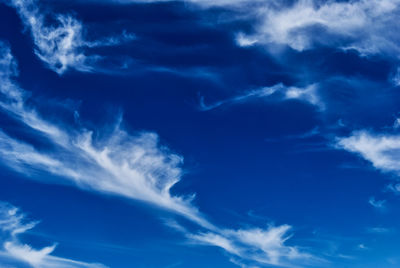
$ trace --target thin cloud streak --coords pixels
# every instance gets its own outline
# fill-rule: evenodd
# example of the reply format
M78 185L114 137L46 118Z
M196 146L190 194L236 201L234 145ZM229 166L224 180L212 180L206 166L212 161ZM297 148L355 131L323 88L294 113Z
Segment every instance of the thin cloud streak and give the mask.
M219 101L210 104L206 104L203 96L200 97L199 109L202 111L207 111L215 109L224 106L234 105L248 102L253 100L262 99L266 99L271 98L275 96L277 101L293 100L299 100L308 103L317 107L322 110L325 109L325 105L320 99L317 93L317 84L312 84L308 86L303 88L295 87L288 87L280 83L270 87L263 87L259 89L252 90L248 92L241 95L234 96L234 97Z

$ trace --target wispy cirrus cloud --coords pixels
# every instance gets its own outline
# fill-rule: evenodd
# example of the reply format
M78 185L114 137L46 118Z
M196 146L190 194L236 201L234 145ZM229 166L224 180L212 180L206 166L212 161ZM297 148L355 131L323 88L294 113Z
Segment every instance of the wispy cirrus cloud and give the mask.
M377 134L367 130L354 131L350 136L337 139L337 147L359 155L366 160L372 163L372 165L377 169L386 172L391 172L397 175L400 175L400 136L395 134Z
M400 162L400 135L389 133L378 133L368 130L361 130L359 131L354 131L349 137L344 137L336 138L336 144L337 148L345 150L358 155L362 158L371 163L374 168L380 171L393 174L396 177L400 176L400 170L399 166ZM378 209L385 209L386 200L376 200L373 196L369 200L369 204ZM395 194L400 194L400 184L396 182L388 184L384 189Z
M218 7L237 12L237 19L252 21L252 30L246 32L238 32L236 36L236 42L241 46L261 45L266 46L284 45L298 51L311 49L319 45L333 47L345 50L352 49L357 51L364 56L375 54L384 54L398 58L400 49L399 38L395 33L399 30L397 19L400 13L399 0L368 0L334 1L304 0L288 1L238 0L231 1L227 0L208 1L194 0L182 0L180 1L201 8L209 8ZM139 3L146 4L150 3L171 2L170 0L99 0L103 2L122 4ZM235 15L231 14L231 20L235 20Z
M370 197L368 201L369 204L375 208L380 209L384 209L385 207L386 200L376 200L375 197Z
M179 0L187 4L193 4L203 8L218 7L226 7L235 8L239 7L243 5L248 5L253 4L257 2L262 2L265 0ZM98 2L118 4L125 4L140 3L145 4L154 3L173 2L177 2L174 0L90 0L87 2ZM82 0L78 0L76 1L80 1Z
M39 223L36 221L28 221L25 214L18 208L8 203L0 202L0 230L1 234L0 239L1 246L0 253L0 262L4 264L16 265L27 264L31 267L38 268L49 268L53 267L68 268L107 268L104 265L96 263L89 263L56 256L53 253L56 248L56 244L38 249L33 248L31 245L23 243L20 241L19 237L33 228Z
M190 244L218 247L230 255L230 261L240 266L247 267L269 266L294 267L301 267L305 265L323 264L324 260L307 253L295 246L286 245L286 241L292 237L291 231L292 227L288 225L270 225L265 228L254 227L250 227L235 229L219 229L215 231L203 231L193 232L189 231L174 221L167 221L166 224L184 235Z
M72 69L83 72L93 72L102 70L100 64L104 56L91 53L87 53L89 49L95 47L115 46L124 42L127 42L135 39L135 35L124 32L120 35L92 41L86 39L85 32L86 28L83 24L71 15L58 14L52 15L42 12L35 0L7 0L6 3L15 8L25 26L28 28L31 33L35 46L35 54L52 70L61 75L69 69ZM54 20L54 24L49 22L49 18Z
M219 233L214 233L210 232L195 234L188 234L187 236L193 243L197 243L215 246L223 249L234 257L240 257L243 264L251 264L272 265L290 267L294 265L299 266L306 264L314 263L321 261L309 254L303 252L294 246L289 246L285 245L285 241L289 239L291 226L287 225L282 225L278 226L270 226L264 229L258 228L241 229L235 230L229 229L223 230Z
M257 7L256 14L259 19L254 27L256 31L247 35L241 33L238 37L238 43L247 45L249 43L242 40L252 40L250 44L260 44L264 45L277 44L286 45L298 51L310 49L317 45L329 46L344 49L354 49L362 55L368 55L380 53L397 56L400 49L398 36L394 34L399 28L397 21L400 12L398 0L375 0L333 1L299 0L289 5L283 2L271 1Z
M266 87L250 91L242 95L234 96L234 97L219 101L216 102L211 104L206 104L203 96L201 96L200 101L200 110L205 111L211 110L225 105L230 105L245 102L254 99L262 98L271 96L271 95L285 87L281 84L279 84L271 87Z
M313 258L310 254L304 253L296 247L284 244L291 237L287 234L290 229L289 225L271 226L266 229L257 228L236 230L219 227L210 222L191 202L195 195L181 196L172 194L171 190L182 177L183 171L181 166L183 158L160 144L158 136L154 133L142 131L132 134L123 129L120 122L107 130L107 134L85 128L81 124L73 125L53 122L45 118L32 106L27 106L28 94L15 81L17 74L17 65L9 49L4 43L0 43L0 108L11 117L32 129L32 135L40 138L43 146L38 146L22 138L13 137L4 129L0 131L0 158L1 162L33 179L50 182L71 184L83 189L103 194L108 194L142 202L182 216L198 225L198 231L190 232L184 228L180 229L190 241L204 244L218 246L237 258L263 265L277 265L290 266L294 263L307 261ZM40 261L60 261L48 255L55 249L50 247L37 252L25 247L9 247L9 250L18 254L27 255L31 251L38 256ZM39 171L42 176L36 176Z
M319 85L314 84L304 87L285 86L281 83L268 87L264 87L246 92L243 94L232 97L224 100L209 104L205 103L204 97L200 97L200 104L199 106L200 110L205 111L212 110L222 106L229 105L233 105L259 99L266 99L274 97L274 99L279 101L290 100L299 100L312 105L316 106L321 110L325 108L324 104L318 95L317 90Z
M166 147L159 145L158 137L155 133L147 132L138 132L132 135L123 130L119 123L110 130L110 134L106 135L102 138L96 138L93 131L78 126L73 130L69 132L65 126L58 125L42 118L36 110L25 105L27 93L17 85L11 78L16 75L16 64L8 48L3 43L0 51L2 55L0 75L2 81L0 88L3 97L0 103L0 107L13 117L35 130L46 138L51 150L40 150L31 144L11 137L4 132L0 130L0 156L5 163L20 170L24 170L27 174L40 170L48 172L82 188L121 196L146 202L183 215L200 224L211 228L210 224L200 215L195 207L190 204L192 196L184 197L170 195L170 190L180 179L182 173L181 164L183 160L181 156L173 153Z

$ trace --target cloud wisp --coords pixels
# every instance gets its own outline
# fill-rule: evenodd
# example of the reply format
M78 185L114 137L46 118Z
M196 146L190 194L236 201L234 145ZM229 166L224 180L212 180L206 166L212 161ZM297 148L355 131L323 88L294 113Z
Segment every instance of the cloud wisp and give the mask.
M256 11L259 19L254 32L247 35L240 33L238 40L238 44L260 44L264 45L277 44L286 45L297 51L312 49L315 45L320 45L345 49L354 49L364 56L381 53L397 57L400 50L399 37L393 33L399 31L397 20L400 13L399 0L364 0L342 1L338 2L332 1L299 0L290 5L274 1L268 2L262 7L258 6ZM251 40L251 42L243 42L243 40Z
M368 203L372 206L377 209L385 209L385 206L386 200L376 200L375 197L370 197L368 201Z
M400 185L398 182L398 178L400 175L400 135L389 133L376 133L369 130L361 130L359 131L355 131L349 136L336 138L336 147L356 154L367 161L371 163L374 168L382 172L393 174L397 178L395 182L388 184L385 188L385 192L391 192L397 195L400 193ZM386 211L386 200L376 200L373 196L367 201L371 206L382 211ZM392 129L397 129L396 124Z
M5 263L9 263L14 265L19 264L27 264L35 268L49 268L53 267L68 268L107 268L104 265L96 263L88 263L56 256L53 253L56 247L56 244L38 249L36 249L31 246L20 241L19 237L33 228L39 223L36 221L27 221L26 215L17 208L10 204L4 202L0 202L0 230L1 234L0 239L1 246L0 253L0 262Z
M253 100L262 99L274 98L279 101L292 100L297 100L305 102L315 106L322 110L326 107L320 99L317 92L318 87L317 84L312 84L308 86L302 88L298 87L288 87L280 83L269 87L264 87L250 91L241 95L239 95L220 101L210 104L206 104L203 97L200 98L199 110L203 111L207 111L215 109L219 107L238 104L248 102Z
M230 1L226 0L182 0L180 1L201 8L212 8L216 7L239 12L238 18L241 20L246 19L253 22L252 30L248 32L237 32L236 41L239 46L247 46L258 45L267 46L284 45L298 51L311 49L319 45L333 47L345 50L354 49L364 56L376 54L384 54L398 58L400 50L398 33L399 27L397 21L400 14L399 0L367 0L333 1L303 0L289 1L237 0ZM123 4L138 3L142 4L166 2L173 2L170 0L99 0L105 2L116 4ZM232 14L233 20L235 19L235 14Z
M286 241L291 237L287 234L290 229L289 225L271 226L266 229L256 228L234 230L219 227L211 223L191 202L195 195L181 196L171 194L171 188L181 179L183 158L160 144L158 136L154 133L142 131L132 134L123 129L120 122L106 131L107 134L85 128L80 124L73 125L58 123L46 119L32 106L26 104L29 94L16 83L17 65L9 49L4 43L0 43L0 109L14 119L30 128L33 135L41 139L42 147L21 138L12 137L5 129L0 130L0 158L1 162L33 179L50 182L71 184L83 189L103 194L109 194L132 200L137 200L184 217L198 226L198 231L190 232L183 228L186 237L193 242L217 246L238 258L264 265L270 264L288 266L299 261L306 261L312 259L311 255L302 252L294 246L286 246ZM37 253L47 260L56 258L48 255L54 250L50 246ZM10 247L9 250L20 251L27 247L17 248Z
M0 131L0 156L5 163L20 170L24 170L27 174L41 170L73 183L82 188L138 200L159 206L185 216L200 224L211 228L210 224L200 216L196 208L190 204L193 195L186 198L171 195L170 190L180 179L182 172L181 165L183 158L173 153L166 147L159 145L158 137L155 133L147 132L139 132L133 135L128 134L118 123L104 138L97 138L93 131L77 126L73 131L68 131L69 127L55 124L42 118L36 110L25 105L27 93L17 85L12 79L16 74L16 63L10 52L9 48L2 44L0 66L0 77L2 81L0 89L3 98L0 102L0 107L13 117L33 129L46 138L51 150L39 150L33 145L23 141L12 138L3 131Z
M239 230L225 229L218 233L208 232L194 234L188 233L186 235L192 243L204 245L209 245L221 248L233 256L231 258L240 258L238 262L247 265L273 265L287 267L299 266L307 264L320 262L321 260L307 253L300 251L297 247L285 245L286 240L290 238L289 232L292 227L288 225L282 225L278 226L270 226L264 229L259 228L237 229Z
M82 72L90 72L101 71L100 63L104 57L99 55L87 53L89 49L95 47L115 46L135 39L135 35L124 32L120 35L100 40L88 41L85 36L85 28L82 23L71 15L57 14L52 17L48 14L42 13L38 6L38 3L34 0L9 0L5 2L15 8L25 26L30 30L35 46L35 54L45 63L47 67L61 75L69 69L73 69ZM49 23L49 18L54 19L54 24Z
M366 160L372 163L372 165L377 169L386 172L391 172L397 175L400 175L400 136L391 134L376 134L366 130L354 131L349 137L337 138L337 147L359 155Z
M250 5L256 3L261 3L265 0L180 0L186 4L192 4L204 8L222 7L227 8L238 8L244 5ZM175 2L175 0L89 0L89 2L103 2L117 4L130 4L134 3L145 4L155 3L170 2ZM82 0L77 0L80 1Z

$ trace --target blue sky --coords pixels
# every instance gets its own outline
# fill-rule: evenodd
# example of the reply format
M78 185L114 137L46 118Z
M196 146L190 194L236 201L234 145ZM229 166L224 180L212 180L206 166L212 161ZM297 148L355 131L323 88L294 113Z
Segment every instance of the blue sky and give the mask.
M400 73L399 0L289 0L285 1L269 0L78 0L68 1L0 0L0 267L66 268L143 267L331 267L355 268L399 267L400 209Z

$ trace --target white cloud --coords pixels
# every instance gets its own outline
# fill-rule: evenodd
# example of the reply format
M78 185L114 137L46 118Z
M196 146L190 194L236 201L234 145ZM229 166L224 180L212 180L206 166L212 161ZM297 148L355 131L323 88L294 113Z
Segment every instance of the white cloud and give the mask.
M239 46L264 45L268 47L272 45L284 45L299 51L311 49L318 44L347 50L354 49L364 56L381 53L398 58L400 50L400 38L396 33L400 30L400 26L397 22L400 11L399 5L400 0L357 0L343 1L297 0L292 2L273 0L269 1L261 0L179 0L199 8L208 8L219 7L239 13L232 13L230 19L234 21L236 17L241 20L247 19L253 23L253 31L248 33L238 32L235 39ZM174 2L171 0L99 0L105 2L117 4L168 2Z
M242 95L238 95L227 99L210 104L205 104L203 96L200 100L200 110L205 111L212 110L217 108L221 106L230 105L247 102L252 100L259 99L268 98L276 95L278 101L288 100L292 99L296 99L316 106L321 110L325 108L324 103L320 99L317 92L318 87L317 84L312 84L303 88L297 87L288 87L280 83L270 87L264 87L246 92Z
M235 39L238 45L242 47L246 47L251 46L257 43L257 38L247 36L242 33L238 33L236 36L236 39Z
M236 104L237 103L245 102L251 99L264 98L270 96L276 92L281 90L285 87L281 84L278 84L271 87L265 87L258 89L253 90L246 93L242 95L240 95L224 100L216 102L212 104L206 104L204 103L204 99L205 98L201 97L200 102L200 109L204 111L206 111L214 109L224 105Z
M265 229L258 228L242 229L235 230L229 229L220 230L219 233L211 232L195 234L187 234L187 237L193 242L215 246L223 249L235 257L240 257L244 262L248 262L250 264L253 262L263 265L291 266L295 263L310 263L319 261L311 255L300 251L297 247L284 245L285 243L290 237L287 232L292 228L288 225L282 225L280 226L271 226Z
M27 174L34 174L39 171L48 172L66 183L73 183L81 188L108 194L116 195L145 202L179 214L207 228L214 228L199 213L197 209L190 204L192 196L186 198L179 196L171 195L170 190L180 179L182 172L180 165L182 161L181 157L172 153L166 148L158 145L158 136L153 133L142 133L132 136L123 130L117 127L109 137L103 140L94 140L92 132L84 130L75 136L70 136L66 146L54 144L56 148L51 151L39 150L28 144L10 137L0 131L0 156L4 162L14 168ZM54 139L50 135L48 139Z
M363 55L379 53L388 53L397 57L399 50L399 37L395 33L400 29L397 20L400 13L399 0L357 0L334 2L336 1L299 0L290 5L274 1L266 2L264 7L257 6L256 13L260 21L255 26L255 33L247 35L249 40L257 40L257 44L279 44L286 45L296 50L300 51L312 48L317 43L328 46L339 47L343 49L354 49Z
M312 84L304 88L292 87L287 88L285 95L286 99L296 99L304 101L316 106L317 106L321 109L324 109L324 104L320 99L317 93L317 86L316 84Z
M37 222L27 221L25 215L17 208L7 203L0 202L0 230L3 234L0 238L0 242L3 246L0 250L0 262L5 259L9 259L15 262L26 263L35 268L50 268L54 267L61 268L105 268L107 267L101 264L83 262L65 258L58 257L53 255L56 245L48 246L41 249L35 249L31 246L23 243L19 241L19 236L23 234L36 226Z
M181 2L183 2L187 4L193 4L203 8L218 7L224 7L235 8L240 7L243 5L249 5L253 4L257 2L262 2L265 0L181 0ZM154 3L169 2L173 2L176 0L87 0L85 1L94 2L105 2L117 4L124 4L141 3L145 4ZM82 0L77 0L80 1Z
M385 208L385 206L386 200L377 200L373 197L370 197L369 201L368 199L369 204L375 208L381 209Z
M307 253L295 246L289 246L285 244L292 236L289 232L292 227L288 225L279 225L281 226L270 225L266 228L245 228L235 229L217 228L214 230L200 231L196 232L190 231L182 226L177 222L173 220L168 220L164 222L169 227L184 235L188 240L192 244L217 247L229 254L231 262L243 267L252 267L269 266L273 265L285 267L302 267L302 265L308 265L322 263L324 260Z
M86 55L87 48L99 46L113 46L128 41L133 40L135 36L124 32L121 36L108 38L103 40L89 41L85 39L84 32L84 27L81 22L69 15L63 15L59 14L54 16L56 23L51 26L47 21L46 14L42 14L37 5L36 0L10 0L9 2L17 11L22 21L30 30L35 46L35 54L51 69L59 74L63 73L69 69L74 69L83 72L91 72L96 71L96 63L103 57L99 55Z
M219 234L211 233L202 233L198 234L187 234L187 237L193 241L202 244L215 246L219 247L232 254L237 255L241 255L241 253L239 249L235 246L231 240Z
M375 168L387 172L392 172L398 175L400 174L400 135L384 134L375 134L365 130L353 132L349 137L338 138L337 143L338 147L354 153L358 154L366 160L371 162Z
M370 249L366 246L365 245L365 244L359 244L358 247L358 249L363 250L367 250Z
M13 167L28 174L40 171L48 172L82 188L138 200L170 210L189 218L202 225L212 228L210 224L200 215L195 207L190 204L192 196L186 198L171 195L170 190L180 179L182 172L180 165L183 161L182 157L173 153L166 147L159 145L158 137L155 133L147 132L141 132L131 135L122 129L119 124L113 127L110 134L101 139L94 136L93 132L82 127L68 132L68 127L64 127L45 120L33 109L26 107L24 98L25 92L6 75L13 74L7 67L15 66L15 62L10 57L10 51L2 44L2 56L9 61L2 60L3 64L0 71L1 83L0 90L4 97L0 102L0 107L25 124L45 136L52 146L52 150L38 149L28 143L11 137L0 130L0 156L4 162Z
M294 261L311 259L311 255L300 252L296 247L284 245L289 238L286 234L290 227L286 225L276 227L232 230L218 227L208 221L191 202L194 196L185 197L171 194L171 189L181 178L183 172L181 166L183 158L160 144L158 136L154 133L144 131L131 134L121 128L121 121L104 133L87 129L81 126L57 124L43 118L37 110L26 105L27 94L13 79L17 73L16 64L7 46L0 42L0 108L14 118L32 129L32 134L41 137L42 146L38 147L26 141L14 138L0 129L0 160L12 168L34 179L73 184L80 188L104 194L110 194L146 203L182 216L198 225L202 232L195 234L188 231L175 222L168 221L169 226L186 235L189 239L198 243L219 246L234 256L262 264L276 264L288 266ZM43 265L52 263L70 263L70 261L52 256L53 246L37 250L25 245L10 243L4 245L8 253L21 259L28 258L31 264L40 263L37 267L47 267ZM12 233L22 233L29 229L36 224L22 225L16 220ZM269 89L263 93L255 91L255 95L271 94ZM12 214L18 215L17 209ZM39 171L44 174L36 176Z
M255 21L254 32L247 34L241 32L236 35L236 42L241 46L250 46L256 44L268 45L272 44L285 45L299 51L310 49L319 44L340 48L345 50L354 49L364 56L378 53L382 53L397 57L400 51L399 43L400 39L396 33L400 28L397 22L400 13L399 0L364 0L338 1L298 0L291 5L283 1L237 0L232 1L226 0L209 1L195 0L182 0L182 2L191 3L201 7L209 8L216 6L248 13L248 19ZM165 2L169 0L108 0L108 2L119 3L142 3ZM239 16L242 20L244 16Z
M300 253L295 247L285 246L284 243L288 238L287 233L291 227L287 225L283 225L276 227L271 227L266 230L260 229L259 228L244 230L239 230L233 233L240 242L246 245L253 247L262 251L266 256L261 255L259 256L260 260L264 260L266 263L275 264L275 265L281 263L281 258L285 258L292 259L309 257L309 255Z

